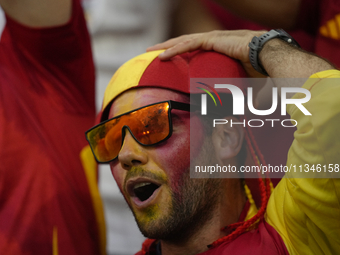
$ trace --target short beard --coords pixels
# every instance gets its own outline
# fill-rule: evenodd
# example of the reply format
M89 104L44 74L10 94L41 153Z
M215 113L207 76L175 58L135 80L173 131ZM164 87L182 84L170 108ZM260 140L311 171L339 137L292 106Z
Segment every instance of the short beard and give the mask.
M212 219L216 207L219 201L222 181L221 179L191 179L189 168L183 175L180 184L179 182L177 192L171 191L171 205L169 205L170 213L151 222L144 226L142 226L137 222L138 225L143 235L149 238L156 239L178 244L184 243L189 239L203 226ZM202 156L206 163L211 161L211 153L212 145L209 143L202 147Z

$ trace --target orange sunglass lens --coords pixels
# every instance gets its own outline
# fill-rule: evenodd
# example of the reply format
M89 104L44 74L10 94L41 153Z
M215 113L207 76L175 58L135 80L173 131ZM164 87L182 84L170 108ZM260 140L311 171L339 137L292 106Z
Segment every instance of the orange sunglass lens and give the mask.
M121 132L122 125L120 125L118 124L110 129L107 134L105 138L105 146L108 152L109 150L110 154L110 160L116 157L118 154L120 150L122 141L122 134L121 136L122 130Z
M102 162L109 161L111 159L110 152L107 148L106 144L105 143L105 137L104 139L100 139L97 143L94 149L94 153L97 159Z
M118 120L114 119L107 122L90 131L87 135L88 140L95 156L99 162L106 162L111 160L116 157L120 149L121 143L121 131L117 127Z
M98 161L103 162L109 161L117 157L121 148L122 140L122 132L123 126L128 126L134 136L141 144L148 145L155 144L165 139L169 135L170 129L168 113L169 106L167 102L159 104L146 107L124 115L110 121L109 121L95 129L91 130L87 135L94 153Z
M141 143L145 145L150 145L155 144L161 141L166 138L169 134L170 129L169 124L168 110L169 106L168 103L163 103L144 108L139 114L138 118L139 122L134 122L128 125L133 134L137 140Z

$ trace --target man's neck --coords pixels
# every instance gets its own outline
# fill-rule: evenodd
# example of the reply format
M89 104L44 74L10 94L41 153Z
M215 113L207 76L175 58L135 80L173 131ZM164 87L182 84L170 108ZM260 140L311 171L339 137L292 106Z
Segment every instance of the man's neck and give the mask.
M161 240L162 255L194 255L208 250L207 246L215 241L220 238L227 235L226 231L221 231L222 228L238 221L240 215L244 207L246 200L243 190L240 190L240 192L230 192L230 190L226 190L220 197L220 202L215 208L212 214L212 218L203 224L198 231L191 236L185 243L177 243L169 242ZM231 198L229 194L235 194L239 194ZM229 195L227 198L227 193Z

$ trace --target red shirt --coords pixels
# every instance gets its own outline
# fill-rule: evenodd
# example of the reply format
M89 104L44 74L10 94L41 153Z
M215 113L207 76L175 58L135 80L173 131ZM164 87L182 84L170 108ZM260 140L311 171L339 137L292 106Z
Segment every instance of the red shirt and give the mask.
M95 113L94 96L94 70L89 38L81 7L78 1L74 1L72 17L68 23L60 27L41 29L32 29L19 24L8 17L0 44L0 201L0 254L52 254L52 250L57 251L61 254L100 254L99 247L98 226L85 173L80 158L80 152L86 144L84 131L93 125Z
M293 30L287 31L296 39L303 49L315 53L320 56L327 59L340 68L340 0L301 0L301 3L295 29ZM244 29L257 30L264 29L268 30L272 29L244 19L232 14L215 3L211 0L201 0L214 15L219 22L223 25L225 29L233 30L236 29Z
M247 255L251 254L254 255L261 255L265 254L276 255L288 255L288 252L284 243L282 239L276 230L262 219L258 225L256 229L244 233L231 242L223 243L216 247L210 249L200 254L201 255L230 255L228 254ZM159 247L157 247L157 240L147 239L143 244L142 250L135 254L138 255L160 255ZM247 202L240 216L239 221L244 221L246 215L249 208L249 202Z
M301 5L299 14L298 27L306 31L314 36L314 47L312 51L318 55L329 60L331 62L338 68L340 68L340 1L338 0L303 0Z

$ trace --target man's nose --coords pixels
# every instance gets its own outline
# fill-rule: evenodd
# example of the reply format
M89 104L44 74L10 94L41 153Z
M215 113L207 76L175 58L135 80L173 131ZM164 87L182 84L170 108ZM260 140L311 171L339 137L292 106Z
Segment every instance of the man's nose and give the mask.
M126 127L125 129L125 135L123 143L120 151L118 155L118 159L121 165L125 170L129 170L132 166L143 165L147 163L148 159L147 151L146 151L144 146L139 144L132 136L130 132Z

